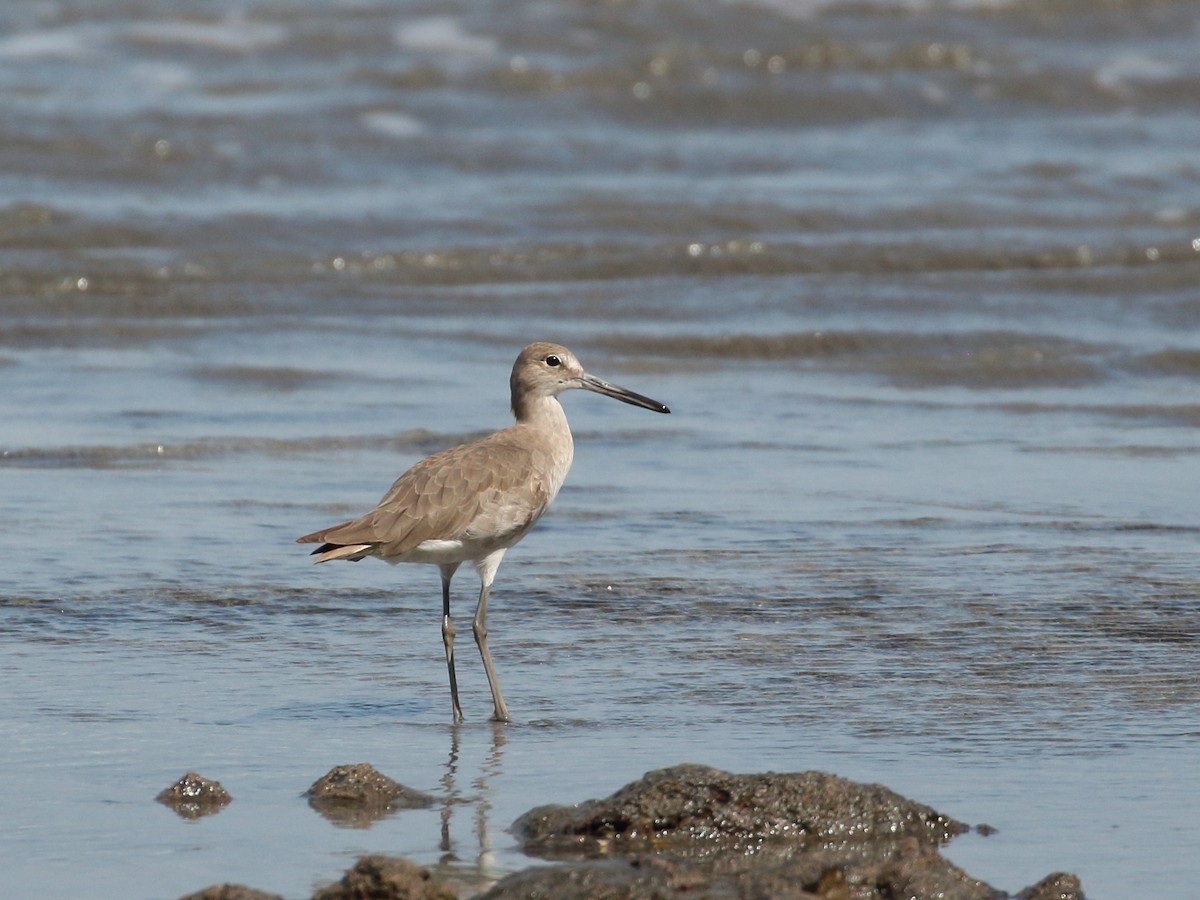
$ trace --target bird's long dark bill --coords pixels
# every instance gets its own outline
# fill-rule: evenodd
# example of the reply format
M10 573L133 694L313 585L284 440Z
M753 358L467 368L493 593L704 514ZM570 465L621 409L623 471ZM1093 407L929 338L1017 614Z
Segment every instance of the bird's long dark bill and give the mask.
M580 386L588 390L637 406L661 413L670 413L670 409L664 404L645 396L602 380L593 376L584 374L580 380Z

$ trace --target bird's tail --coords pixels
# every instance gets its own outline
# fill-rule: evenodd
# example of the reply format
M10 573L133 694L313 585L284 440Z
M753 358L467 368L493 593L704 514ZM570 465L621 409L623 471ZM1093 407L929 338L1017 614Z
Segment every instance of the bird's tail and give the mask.
M338 525L305 535L297 539L296 543L321 543L311 554L317 557L314 563L321 563L341 559L347 559L351 561L358 561L369 555L372 545L368 543L361 543L341 544L327 541L326 536L344 525Z
M360 544L342 545L326 543L313 550L311 555L316 556L315 563L321 563L341 559L345 559L356 562L368 556L371 549L371 544Z

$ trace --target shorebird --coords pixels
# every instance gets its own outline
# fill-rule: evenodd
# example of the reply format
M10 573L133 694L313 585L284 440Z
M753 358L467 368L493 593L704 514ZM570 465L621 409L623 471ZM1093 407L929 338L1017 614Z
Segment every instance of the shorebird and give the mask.
M455 724L462 720L453 653L455 629L450 612L450 581L461 564L470 560L480 577L481 587L472 627L494 702L493 720L505 722L510 719L494 670L487 640L487 603L496 572L505 552L522 539L552 502L562 486L573 459L573 438L558 395L570 389L588 390L663 414L671 412L664 404L588 374L568 348L552 343L531 343L520 352L510 375L511 405L516 424L477 440L438 452L416 463L396 480L374 509L359 518L299 537L297 543L320 543L314 552L317 564L340 559L358 561L371 555L390 563L420 563L436 565L441 572L443 612L441 631L445 651Z

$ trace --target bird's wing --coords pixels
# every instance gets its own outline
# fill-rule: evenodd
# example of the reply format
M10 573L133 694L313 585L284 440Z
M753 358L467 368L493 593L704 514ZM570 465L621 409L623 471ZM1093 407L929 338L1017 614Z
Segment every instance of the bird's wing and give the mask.
M399 556L430 540L451 540L479 535L499 536L528 526L543 512L551 497L539 473L544 467L538 451L510 438L505 432L499 432L484 439L444 450L419 462L399 477L375 508L358 519L306 536L300 542L321 542L338 545L369 545L377 555L388 557Z

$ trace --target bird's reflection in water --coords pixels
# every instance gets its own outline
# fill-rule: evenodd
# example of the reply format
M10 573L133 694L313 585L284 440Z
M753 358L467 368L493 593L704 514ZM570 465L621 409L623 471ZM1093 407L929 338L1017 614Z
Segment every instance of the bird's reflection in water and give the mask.
M442 852L438 866L443 876L460 882L465 889L483 892L504 873L496 866L488 832L489 815L493 807L492 794L494 779L502 773L503 751L507 742L506 731L508 726L504 723L490 722L491 745L475 777L471 779L469 792L464 793L460 785L460 758L463 733L477 734L477 728L456 724L450 727L450 745L445 770L440 780L442 791L441 830L439 848ZM452 825L456 809L461 806L474 806L474 832L469 853L475 858L472 864L464 859L468 852L454 836Z

